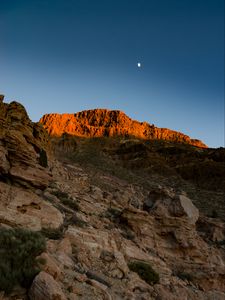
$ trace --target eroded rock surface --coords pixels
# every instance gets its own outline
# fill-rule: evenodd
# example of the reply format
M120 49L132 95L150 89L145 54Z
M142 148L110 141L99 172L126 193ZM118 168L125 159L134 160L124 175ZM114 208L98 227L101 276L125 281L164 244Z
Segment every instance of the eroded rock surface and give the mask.
M9 225L13 227L22 227L37 231L43 228L58 228L63 222L63 216L60 211L44 200L33 192L16 187L0 182L0 223Z
M66 133L73 135L86 137L123 136L132 136L145 139L160 139L178 142L185 143L204 148L208 146L198 140L189 138L190 137L179 132L164 128L158 128L145 122L140 122L133 120L120 111L117 110L95 109L80 112L73 114L45 114L40 120L40 122L49 133L51 136L60 136Z
M212 243L216 234L222 238L224 223L218 222L214 226L216 232L220 229L219 233L212 233L211 242L205 238L204 233L200 228L203 221L198 210L187 196L183 194L178 194L171 189L160 187L147 192L134 186L132 188L121 181L111 178L111 190L107 191L91 184L89 180L89 174L76 165L72 169L70 165L64 164L63 169L58 162L53 169L55 184L53 188L48 189L48 193L54 193L54 189L60 189L78 202L80 209L75 213L77 217L74 223L69 222L62 239L48 242L48 254L59 267L63 275L58 281L62 289L69 299L166 299L176 300L181 299L198 299L221 300L225 299L225 279L224 248ZM129 262L143 262L150 265L159 275L159 283L150 285L129 269ZM139 199L138 208L131 204L134 197ZM86 222L77 222L78 219ZM48 271L52 273L51 267ZM203 219L206 224L207 219Z
M221 219L206 217L193 203L192 198L174 186L165 185L164 177L150 177L154 182L148 186L130 182L126 177L122 179L117 173L122 170L117 168L113 175L107 171L101 172L97 167L82 165L73 159L60 161L49 155L48 137L42 127L30 121L23 107L16 103L4 104L0 99L0 225L7 227L21 227L46 233L47 247L39 258L45 261L40 272L35 278L30 288L20 293L15 289L11 295L0 294L4 300L20 299L49 300L79 299L86 300L118 300L122 299L131 300L149 299L158 300L190 300L225 300L225 250L224 246L225 226ZM125 116L119 113L112 115L98 111L96 119L88 113L80 113L76 117L83 118L84 125L77 127L82 135L84 129L92 135L96 126L100 126L96 134L104 134L105 119L114 124L127 121ZM128 141L126 146L123 142L116 154L125 159L130 157L138 163L136 151L146 157L148 150L142 143ZM56 148L60 155L78 150L76 142L65 134L60 140L56 140L51 146ZM149 281L141 275L143 273L131 269L131 263L141 266L141 262L153 269ZM45 160L45 156L39 159L43 148L46 152L50 168L41 166ZM137 124L130 120L130 128L141 126L145 129L146 124ZM74 123L68 123L69 128L74 129ZM125 134L119 127L117 133ZM130 154L128 150L130 146L133 150ZM159 276L154 279L154 273Z
M43 271L42 272L41 271L37 277L35 278L29 293L30 298L34 300L44 300L42 299L51 300L66 300L66 298L61 289L59 285L54 279L51 275Z
M42 150L47 151L48 145L48 137L44 129L37 124L31 122L24 107L20 104L16 102L12 102L8 104L1 102L0 113L0 165L1 177L6 180L25 186L31 186L37 188L44 189L48 184L51 179L50 175L42 165L40 155Z

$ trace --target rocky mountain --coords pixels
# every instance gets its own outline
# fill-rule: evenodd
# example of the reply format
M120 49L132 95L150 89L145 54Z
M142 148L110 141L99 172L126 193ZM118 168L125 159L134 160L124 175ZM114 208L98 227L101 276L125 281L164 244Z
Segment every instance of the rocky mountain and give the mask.
M91 138L74 136L65 133L61 136L49 136L41 124L32 123L22 105L16 102L5 104L0 96L0 299L5 300L19 299L28 300L72 300L77 299L90 300L131 300L148 299L177 300L183 299L204 300L225 300L225 243L224 162L225 153L224 148L216 149L200 148L186 143L121 136Z
M134 137L144 139L159 139L188 144L204 148L208 147L205 144L198 140L189 138L190 137L179 132L164 128L158 128L145 122L134 121L121 111L115 110L95 109L93 110L88 110L72 114L45 114L40 120L41 123L51 136L60 136L64 133L84 137L112 137L117 136Z
M20 104L16 102L12 102L9 104L3 103L3 95L0 98L0 223L15 227L20 226L36 230L40 230L43 226L58 227L62 222L62 218L61 213L38 196L36 192L45 190L49 185L52 180L52 175L47 166L47 152L49 148L49 139L47 134L43 128L39 125L31 122L24 107Z

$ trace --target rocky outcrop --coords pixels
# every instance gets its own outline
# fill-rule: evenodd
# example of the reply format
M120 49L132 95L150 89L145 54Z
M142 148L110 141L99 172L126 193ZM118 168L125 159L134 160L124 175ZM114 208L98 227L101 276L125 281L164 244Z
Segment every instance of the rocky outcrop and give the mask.
M43 228L48 228L52 229L60 227L63 222L63 217L61 213L54 207L49 203L45 201L40 197L31 191L16 187L0 182L0 223L5 224L12 227L22 227L37 231L41 230Z
M189 156L203 157L208 150L212 159L219 163L223 158L223 150L218 153L209 149L200 149L181 144L143 141L138 139L108 139L105 145L101 139L76 139L65 133L59 138L53 138L52 149L62 159L49 162L48 137L42 127L30 121L23 107L19 103L4 104L0 95L0 227L12 228L19 227L41 232L46 238L46 248L37 258L40 264L41 271L34 279L31 285L19 292L16 287L9 296L0 292L0 298L6 300L18 299L51 300L77 299L90 300L116 299L171 300L189 299L196 300L225 300L225 250L224 246L225 232L225 224L218 218L210 218L202 214L201 207L196 207L191 195L183 191L181 186L182 180L166 173L159 176L153 169L143 173L143 169L138 169L138 176L129 171L140 163L150 168L155 160L160 164L159 155L164 155L167 162L171 159L171 163L177 167L177 155L186 164L186 151L194 149ZM88 116L87 124L79 130L91 127L89 133L95 132L93 128L98 125L97 134L106 127L105 120ZM121 123L123 118L118 111L115 116L108 119L109 124ZM79 160L67 154L75 152L80 155ZM126 164L122 168L121 160L132 167L126 169ZM120 127L116 132L120 134L125 133ZM91 157L93 164L85 164ZM112 140L113 147L109 146ZM185 182L190 189L189 183Z
M74 114L47 114L42 117L39 122L41 123L51 136L60 136L65 133L78 136L89 137L99 137L110 136L108 137L116 136L135 137L143 139L161 139L181 143L185 143L204 148L208 147L200 141L195 139L191 139L190 137L179 132L164 128L158 128L145 122L140 122L133 120L120 111L116 110L96 109L79 112Z
M60 286L54 279L51 275L43 271L39 273L39 274L35 279L32 285L31 289L29 293L30 299L37 300L41 300L45 299L52 300L66 300L66 298L61 289Z
M165 190L157 189L159 190L154 190L150 192L147 198L144 203L143 208L150 213L156 216L162 215L166 217L166 216L177 217L185 217L190 224L195 224L199 217L199 210L195 207L190 199L184 195L175 195Z
M0 99L0 224L4 224L13 227L21 227L28 228L32 230L40 230L43 228L58 228L63 222L63 216L56 208L36 194L47 187L52 179L52 176L46 167L47 160L48 142L48 136L45 130L39 125L31 122L24 107L20 104L16 102L12 102L8 104L3 103L3 95Z
M190 199L183 193L177 193L172 189L161 187L152 189L147 193L136 186L131 187L123 182L115 178L111 178L107 191L96 186L90 185L87 179L81 183L81 179L89 175L83 170L65 163L63 169L58 165L54 165L53 172L56 183L55 189L59 187L80 201L80 209L76 214L75 222L70 222L62 240L48 242L45 271L52 275L58 283L68 299L131 299L161 299L166 300L191 299L195 300L204 299L212 300L216 299L223 300L225 295L225 277L224 250L218 246L224 242L224 224L205 218L199 217L199 212ZM148 284L136 273L129 268L131 262L148 264L159 276L159 282L154 284ZM106 176L100 179L106 182ZM78 223L78 219L85 221ZM49 187L47 192L52 193Z
M1 100L0 105L0 177L7 182L13 182L19 185L30 186L37 188L44 189L48 184L51 179L50 175L44 167L41 155L47 151L48 147L48 136L44 129L39 125L31 122L24 107L20 104L16 102L12 102L9 104L3 103Z

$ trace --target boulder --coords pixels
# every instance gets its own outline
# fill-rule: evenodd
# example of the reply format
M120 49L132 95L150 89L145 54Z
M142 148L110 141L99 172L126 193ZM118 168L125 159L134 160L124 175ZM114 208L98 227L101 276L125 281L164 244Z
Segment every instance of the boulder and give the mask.
M30 299L35 300L66 300L66 297L61 288L59 284L54 279L51 275L43 271L42 270L35 278L30 289L29 294Z
M147 211L153 215L164 216L179 217L183 217L187 219L190 224L195 224L199 217L199 212L190 199L183 194L177 195L171 191L164 189L155 189L150 192L148 196L145 200L143 205L143 209Z
M45 263L44 264L42 270L49 274L56 280L62 279L62 271L57 264L57 262L54 258L54 257L49 254L45 252L38 257L42 259L43 259Z
M184 212L190 223L195 224L199 217L199 210L197 209L189 198L183 195L179 195L178 198L178 202L181 206Z

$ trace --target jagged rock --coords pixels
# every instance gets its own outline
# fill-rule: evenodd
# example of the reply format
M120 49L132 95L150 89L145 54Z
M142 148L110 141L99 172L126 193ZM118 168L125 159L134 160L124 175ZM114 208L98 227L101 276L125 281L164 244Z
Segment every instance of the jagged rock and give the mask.
M0 95L0 103L3 102L4 98L4 95Z
M63 217L61 213L54 207L49 203L30 191L25 190L0 182L0 223L5 224L12 226L18 226L28 228L34 230L41 230L43 227L48 228L58 228L63 222Z
M89 279L90 284L96 288L99 289L104 292L105 296L104 299L110 300L114 299L112 297L107 290L107 286L95 280L91 279L90 281Z
M47 187L51 179L51 178L50 174L49 174L40 167L38 165L36 168L28 166L24 167L19 164L18 165L14 164L14 166L10 168L9 173L12 178L18 183L23 186L27 187L32 186L36 188L42 189L42 190Z
M42 271L44 271L52 276L55 280L59 280L62 279L63 274L62 271L57 264L57 261L51 256L47 253L43 253L38 257L44 260L44 265L43 263Z
M148 211L150 213L157 215L163 216L163 215L167 216L182 217L182 216L186 217L191 224L195 224L199 216L199 212L197 208L193 204L191 200L187 197L183 195L176 195L170 191L161 189L157 189L150 192L148 197L145 201L143 206L144 210Z
M16 102L11 102L9 105L1 102L0 117L0 170L5 180L8 178L13 182L27 187L29 186L44 189L49 183L51 179L50 173L47 172L40 164L40 154L43 149L48 149L48 139L47 134L41 126L31 122L24 107L20 104Z
M58 115L53 119L62 120L62 124L56 125L54 120L52 130L63 128L67 131L75 131L84 136L106 136L140 134L145 139L164 138L175 142L145 141L128 138L110 139L104 144L105 139L100 139L100 145L96 140L75 138L67 135L52 141L53 153L60 152L59 158L65 153L65 160L53 160L49 150L48 137L41 126L30 121L23 106L17 103L5 104L0 101L0 226L9 227L23 227L35 230L46 228L60 229L56 239L47 238L47 248L41 256L46 262L42 267L42 271L34 280L29 293L30 299L38 300L81 299L85 300L116 299L176 300L180 299L207 300L225 300L225 279L224 246L225 228L222 220L209 218L199 215L198 209L192 204L192 197L182 193L181 178L170 177L162 172L160 177L154 173L154 159L160 166L169 160L172 166L178 167L178 155L181 168L195 155L195 162L211 159L217 164L222 164L224 151L215 151L208 149L200 149L184 144L176 145L175 141L196 144L182 135L146 124L133 121L120 112L100 111L91 111L77 114L68 121L68 115L64 119ZM113 175L105 169L101 174L96 166L87 168L71 159L69 154L75 150L80 153L92 146L92 142L97 145L96 149L103 152L102 157L100 152L96 159L104 157L103 163L109 158L108 153L115 159L115 171ZM159 275L159 283L150 285L128 267L132 261L146 263ZM137 181L131 181L119 177L120 166L126 167L132 161L131 168L141 165L150 172L138 173ZM51 194L60 190L79 203L79 212L67 207L69 203ZM43 148L48 155L50 169L40 166L40 154ZM87 226L81 229L74 215L86 222ZM3 297L8 300L20 297L19 293ZM140 179L146 180L146 185L141 183ZM193 196L195 191L188 185ZM64 206L63 215L59 210ZM55 180L48 186L51 179ZM225 207L222 201L221 208Z
M72 247L69 239L67 238L65 238L61 240L57 247L57 252L59 252L60 254L60 252L64 253L68 255L72 255Z
M65 133L73 135L88 137L118 136L130 137L134 136L138 138L149 139L160 139L191 144L196 146L205 148L208 147L199 140L191 139L186 135L178 132L163 128L158 128L145 122L140 122L132 120L122 112L117 110L96 109L79 112L74 114L46 114L39 121L49 133L51 136L61 136Z
M66 297L62 290L60 286L54 279L51 275L43 271L42 270L35 278L32 284L31 288L29 292L29 295L32 300L66 300Z
M225 224L222 222L218 220L212 218L204 217L206 216L201 216L198 221L196 225L199 233L206 241L211 241L219 243L224 243L225 245Z
M168 271L172 269L174 274L186 273L190 272L192 275L192 281L194 282L206 290L219 289L224 291L225 280L220 280L225 274L225 265L221 258L217 249L213 249L202 240L197 233L193 224L189 222L187 218L167 215L150 215L144 217L143 212L136 210L126 210L123 214L129 224L145 245L145 249L152 250L148 253L144 253L131 245L123 246L122 248L126 256L134 259L147 261L160 273L160 281L167 285L170 280L170 277ZM200 265L204 266L204 272L199 270ZM161 259L157 262L155 260L156 257ZM213 280L208 281L210 276ZM191 265L189 264L191 259Z
M101 257L103 251L111 252L114 258L115 257L114 261L121 271L125 274L129 271L123 255L118 249L116 241L110 236L108 232L98 230L98 233L95 229L90 229L74 228L70 226L66 232L66 236L70 241L72 245L76 245L77 249L79 249L78 253L79 259L87 265L89 264L88 260L92 258L97 259Z
M190 223L195 224L199 217L199 211L193 204L191 200L187 197L183 195L179 195L178 198L178 200L187 217L190 222Z
M8 159L7 161L7 156L8 152L1 144L0 146L0 174L7 174L9 172L10 166Z

